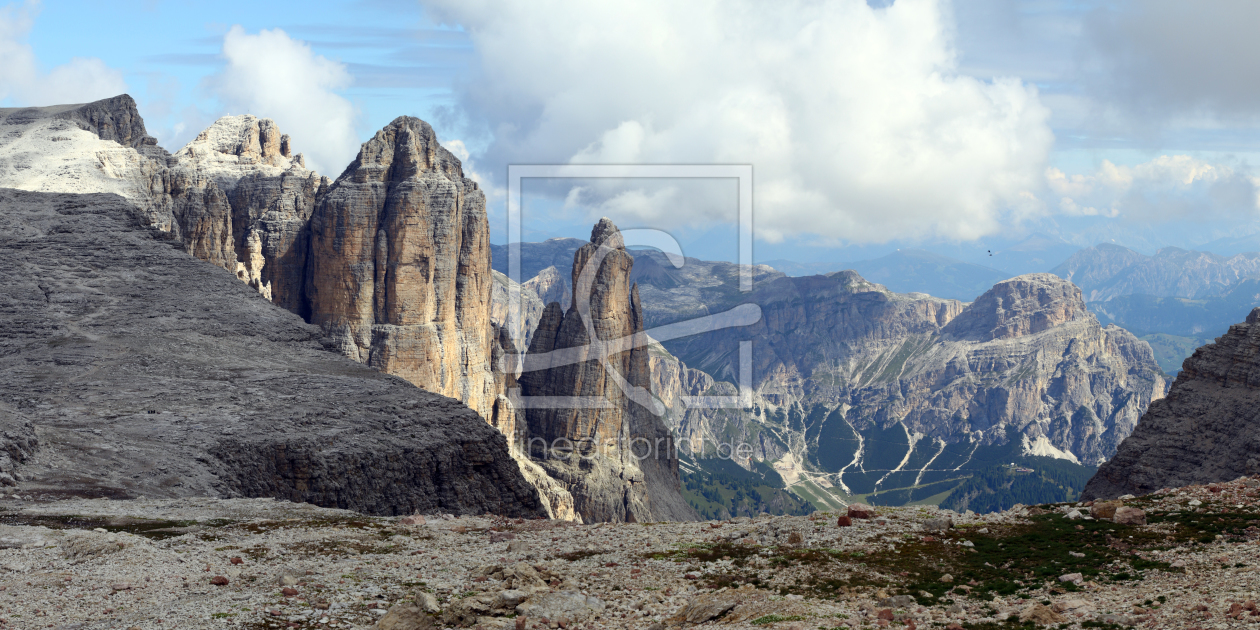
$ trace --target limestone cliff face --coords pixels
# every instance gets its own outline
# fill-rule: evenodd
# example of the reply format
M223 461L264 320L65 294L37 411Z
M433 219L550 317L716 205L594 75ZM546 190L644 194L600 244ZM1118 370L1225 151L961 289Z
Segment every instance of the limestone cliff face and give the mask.
M303 295L306 255L306 229L318 191L328 180L305 168L302 154L292 155L290 137L281 134L273 120L244 115L223 117L174 155L168 179L173 214L185 244L192 255L228 269L274 302L300 315L306 315Z
M743 412L692 410L671 417L681 418L678 430L688 449L705 441L720 442L735 437L750 444L759 459L791 454L785 465L796 470L811 465L820 473L835 473L849 461L827 463L818 440L827 441L827 422L849 425L831 432L845 440L884 439L879 432L893 430L912 452L917 441L933 445L916 465L925 466L933 453L949 444L1025 444L1025 448L1089 463L1103 462L1133 429L1145 408L1163 394L1164 383L1149 346L1121 328L1101 326L1086 309L1078 288L1050 274L1031 274L1002 282L969 305L919 294L895 295L850 271L807 278L781 278L761 286L750 299L764 310L759 324L665 344L679 357L722 380L734 381L738 340L753 340L755 406ZM900 455L887 466L914 464L919 451L899 464Z
M497 394L490 364L493 335L490 324L491 277L488 229L484 195L473 181L464 177L459 160L439 145L432 127L417 118L399 117L364 144L357 158L317 202L310 224L311 236L306 288L311 323L321 326L341 351L352 358L401 377L425 389L459 399L489 419Z
M166 152L148 135L134 101L127 94L86 104L0 110L0 126L8 131L0 136L0 186L45 192L116 192L135 204L141 222L172 234L194 256L233 272L265 296L295 313L304 314L305 227L324 178L306 169L301 155L292 155L288 136L282 135L273 121L248 115L223 117L173 156Z
M178 230L171 215L167 175L169 156L146 131L133 99L126 94L92 103L20 108L0 108L0 187L39 192L90 193L103 192L119 194L135 204L137 217L143 223L165 231Z
M536 276L523 282L522 286L527 288L537 295L544 305L553 302L559 303L566 308L572 301L571 290L563 275L554 265L541 270Z
M968 308L943 328L943 333L952 338L980 342L1015 338L1038 333L1075 320L1090 319L1079 288L1052 275L1043 273L1025 275L998 284L982 295Z
M524 348L528 347L546 304L539 296L529 282L517 285L505 275L497 271L492 270L494 281L491 303L491 320L494 325L508 330L513 338L521 340ZM512 289L519 286L520 302L519 320L511 324L508 321L510 314L510 301ZM515 330L510 329L515 325Z
M1255 410L1260 406L1260 307L1252 311L1244 322L1230 327L1227 333L1199 349L1187 359L1165 398L1152 404L1133 433L1124 440L1113 458L1102 466L1083 491L1083 499L1112 498L1124 494L1144 495L1161 488L1233 480L1240 476L1260 474L1260 421Z
M529 455L572 493L577 511L585 521L638 522L695 518L680 494L677 457L670 431L645 403L651 405L650 389L649 348L642 346L612 351L601 361L599 341L634 340L643 332L643 315L636 288L628 282L634 259L626 252L620 234L610 220L602 219L592 231L591 241L576 252L573 268L573 300L566 314L555 301L547 305L533 339L520 382L524 397L584 398L597 404L526 408Z

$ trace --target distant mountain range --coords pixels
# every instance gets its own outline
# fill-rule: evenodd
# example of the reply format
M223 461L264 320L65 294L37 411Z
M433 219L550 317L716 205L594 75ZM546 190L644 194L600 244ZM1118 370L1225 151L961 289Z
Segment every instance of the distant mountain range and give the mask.
M1001 270L969 263L925 250L906 249L876 259L843 263L795 263L783 260L768 261L768 265L789 275L797 277L822 274L844 270L854 270L865 279L885 285L891 291L902 293L918 292L949 299L957 299L968 303L997 283L1014 275Z
M793 277L824 274L844 270L856 270L863 278L885 285L890 291L906 293L916 292L969 302L1002 280L1028 273L1046 272L1081 249L1055 236L1035 234L1016 244L1000 250L954 247L949 255L923 249L903 249L878 258L848 262L822 263L801 263L780 259L767 261L766 264Z
M1079 251L1051 272L1074 283L1082 289L1088 302L1104 301L1126 295L1148 295L1162 297L1203 298L1223 295L1242 279L1260 276L1260 253L1255 252L1228 256L1169 247L1160 250L1152 257L1114 244L1101 244Z

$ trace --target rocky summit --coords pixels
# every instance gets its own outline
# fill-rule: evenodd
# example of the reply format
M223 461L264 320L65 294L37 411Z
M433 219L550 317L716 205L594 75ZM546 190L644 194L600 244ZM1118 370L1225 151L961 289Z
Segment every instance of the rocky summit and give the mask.
M404 378L428 390L459 399L488 419L497 397L490 361L494 336L490 321L492 280L485 198L475 182L464 177L459 160L439 144L432 127L417 118L399 117L363 145L357 158L320 198L310 222L310 252L306 286L311 323L321 326L342 352L355 359Z
M1252 310L1244 322L1231 326L1226 334L1197 350L1188 358L1166 397L1152 404L1133 433L1120 446L1115 456L1101 466L1084 490L1086 498L1111 498L1124 494L1147 494L1166 487L1227 481L1246 474L1260 474L1260 419L1255 411L1260 407L1260 308Z
M170 233L135 224L134 207L118 196L35 193L0 190L0 261L8 271L0 280L0 482L33 497L276 497L380 515L439 510L459 514L499 513L532 516L544 513L537 494L508 455L507 441L468 407L328 351L320 344L321 331L273 304L223 270L188 256Z
M383 630L478 628L485 630L653 630L703 627L792 630L876 628L967 630L994 628L1250 628L1260 624L1260 585L1254 569L1260 537L1260 480L1252 476L1221 484L1168 489L1140 498L1027 506L981 515L920 506L899 508L858 506L806 516L762 516L695 523L611 523L583 525L554 520L452 515L438 511L410 517L377 517L269 499L101 500L30 501L24 496L0 495L0 624L18 628L345 628Z

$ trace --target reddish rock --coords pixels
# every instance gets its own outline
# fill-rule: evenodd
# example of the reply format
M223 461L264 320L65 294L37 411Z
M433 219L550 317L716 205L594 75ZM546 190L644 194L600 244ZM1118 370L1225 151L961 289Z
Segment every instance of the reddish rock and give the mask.
M495 382L490 363L492 339L489 307L492 283L489 232L484 195L476 182L464 176L460 160L441 145L429 123L407 116L397 118L362 145L357 158L316 202L311 219L306 291L311 323L322 327L336 348L351 358L407 380L420 388L458 399L489 420L496 399Z
M231 558L230 563L234 565L238 565L243 564L243 559L239 557L235 557Z
M870 506L859 503L849 504L847 511L847 515L851 518L858 519L868 519L873 517L874 511Z
M1138 508L1130 507L1119 507L1116 511L1113 517L1113 521L1118 524L1146 525L1146 516L1144 511Z
M837 520L837 527L846 527L852 525L852 521L850 517L846 515L840 515Z
M298 590L291 588L287 587L282 590L282 594L286 597L292 597L298 595Z
M225 586L229 584L228 578L221 576L216 576L211 579L210 583L214 585L221 586Z
M877 618L889 621L893 621L894 617L892 609L886 608L878 611Z

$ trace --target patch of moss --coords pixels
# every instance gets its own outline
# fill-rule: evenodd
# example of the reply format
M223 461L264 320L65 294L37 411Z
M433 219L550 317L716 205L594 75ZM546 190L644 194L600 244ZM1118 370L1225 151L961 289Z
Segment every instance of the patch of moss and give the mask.
M782 616L774 614L770 614L751 621L751 625L766 625L774 623L792 621L799 621L805 618L799 615Z

